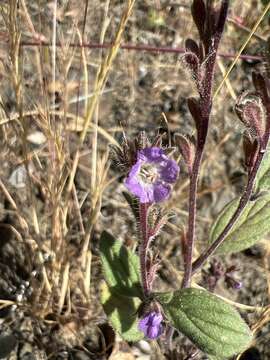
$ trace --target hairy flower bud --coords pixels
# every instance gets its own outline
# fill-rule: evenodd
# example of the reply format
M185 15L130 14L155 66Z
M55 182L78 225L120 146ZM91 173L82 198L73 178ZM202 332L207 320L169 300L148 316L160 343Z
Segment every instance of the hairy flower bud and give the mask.
M260 97L255 94L252 94L245 92L239 98L235 107L235 111L239 118L247 128L251 130L251 135L261 141L265 133L266 125L266 121L265 110Z
M182 60L184 65L190 73L192 78L197 83L200 78L200 64L198 56L195 53L191 52L185 52L182 57Z

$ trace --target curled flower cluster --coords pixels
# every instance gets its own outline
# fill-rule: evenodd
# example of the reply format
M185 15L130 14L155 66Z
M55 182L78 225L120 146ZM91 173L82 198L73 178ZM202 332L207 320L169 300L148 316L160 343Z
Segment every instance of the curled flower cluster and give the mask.
M172 189L172 185L176 182L179 172L179 167L177 163L166 155L163 149L157 146L149 146L137 151L136 160L135 164L132 166L125 181L125 185L130 192L138 198L141 204L149 204L158 203L168 198ZM152 310L144 314L141 318L138 325L139 330L143 332L146 337L150 339L156 339L163 333L164 329L162 324L163 320L163 316L160 311L156 311ZM148 287L150 282L150 274L154 267L152 266L148 271L144 269L144 273L148 281ZM144 240L143 246L147 247L147 241L149 242L150 236ZM143 216L147 217L147 212L143 212ZM149 236L149 227L147 233Z
M148 147L137 152L137 161L132 167L125 181L125 185L131 193L139 198L140 203L158 203L168 198L172 188L172 184L176 182L179 172L179 166L175 161L168 158L163 149L156 147Z

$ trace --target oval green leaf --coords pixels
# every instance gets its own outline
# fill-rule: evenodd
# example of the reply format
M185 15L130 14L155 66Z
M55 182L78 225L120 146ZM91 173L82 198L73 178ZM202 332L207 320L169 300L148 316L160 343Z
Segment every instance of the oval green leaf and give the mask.
M141 303L140 298L130 297L125 297L120 295L116 292L108 287L108 285L104 282L101 286L101 302L103 306L105 312L109 319L109 321L114 330L125 340L134 342L143 339L144 335L141 331L138 330L138 323L137 312L138 308Z
M186 336L199 348L206 353L221 358L227 358L242 351L249 346L252 339L251 332L247 325L242 319L237 311L230 305L214 295L204 290L194 289L189 288L174 292L174 294L170 301L162 304L165 314L172 325Z
M250 201L241 215L221 245L217 250L217 253L224 254L239 252L250 247L262 239L270 230L270 223L269 219L270 213L270 194L259 196L257 199ZM210 243L215 241L221 233L230 220L237 207L239 202L239 197L228 204L222 211L212 226L210 233Z
M143 297L140 281L139 260L138 256L125 247L121 242L117 240L108 232L104 231L101 235L100 242L100 253L103 271L105 279L109 287L113 289L123 296L133 296L141 298Z

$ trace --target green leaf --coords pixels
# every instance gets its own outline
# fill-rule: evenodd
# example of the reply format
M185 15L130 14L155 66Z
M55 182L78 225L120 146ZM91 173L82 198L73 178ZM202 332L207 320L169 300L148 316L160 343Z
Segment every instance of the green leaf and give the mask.
M161 293L153 293L154 298L158 300L159 302L163 304L168 303L171 301L174 295L174 292L165 292Z
M144 335L141 331L138 330L138 324L137 311L139 306L141 302L139 298L124 297L120 295L113 290L109 288L105 281L101 286L101 302L103 306L104 310L108 317L111 325L118 334L125 340L134 342L143 339Z
M269 219L270 213L270 194L259 196L257 199L250 201L222 244L217 250L217 253L223 254L239 252L250 247L263 238L270 230L270 223ZM222 211L212 226L210 233L210 243L214 242L218 237L226 226L237 207L239 202L239 197L228 204Z
M268 145L268 147L262 161L256 176L256 189L257 191L268 190L270 189L270 145Z
M242 351L248 346L252 339L251 332L247 325L242 319L237 311L230 305L214 295L208 292L203 290L187 288L175 292L171 300L162 304L166 316L173 326L185 335L199 348L206 353L221 358L227 358Z
M131 296L142 298L142 290L140 282L139 260L138 256L125 247L121 242L117 240L108 232L104 231L101 235L100 244L100 253L103 271L105 279L109 287L113 289L123 296Z

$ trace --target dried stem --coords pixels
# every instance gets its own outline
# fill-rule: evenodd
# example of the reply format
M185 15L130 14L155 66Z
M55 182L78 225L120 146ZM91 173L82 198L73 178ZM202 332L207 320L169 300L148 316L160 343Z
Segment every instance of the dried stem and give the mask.
M169 53L182 54L185 52L184 48L177 47L163 46L158 46L135 44L122 44L119 49L126 50L143 51L157 53ZM113 43L86 43L81 42L79 43L70 43L69 46L71 47L80 48L80 47L92 49L107 49L113 47ZM28 47L33 47L37 46L50 47L52 43L44 41L40 42L32 40L34 41L22 41L19 46ZM242 54L238 58L245 60L252 60L259 61L263 59L263 57L258 55ZM222 58L235 58L237 54L231 53L226 53L218 52L218 56ZM56 46L61 46L61 43L56 43Z

